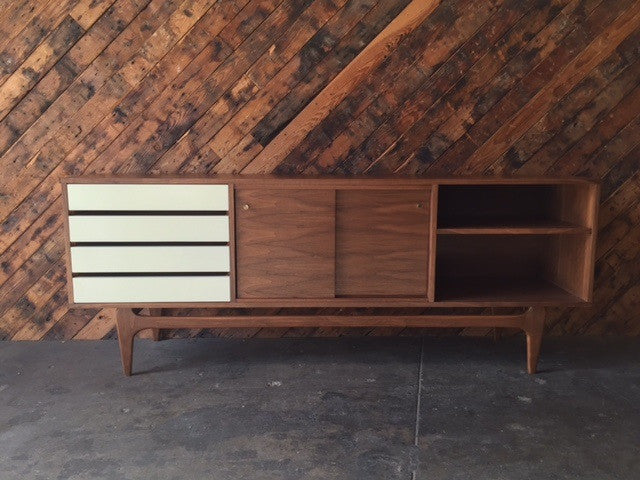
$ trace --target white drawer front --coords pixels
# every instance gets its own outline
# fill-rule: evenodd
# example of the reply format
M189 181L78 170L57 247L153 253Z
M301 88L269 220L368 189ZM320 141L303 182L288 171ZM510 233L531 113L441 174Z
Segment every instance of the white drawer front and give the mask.
M142 210L171 211L227 211L229 207L229 189L228 185L174 184L67 184L68 206L69 210L92 211L135 211Z
M152 272L229 272L230 268L229 246L77 246L71 248L71 264L73 273Z
M191 216L157 215L153 216L133 215L70 215L69 219L70 241L77 242L229 242L229 220L227 216Z
M181 302L230 302L230 281L228 276L169 276L163 277L145 276L119 276L115 277L73 277L73 294L75 303L158 303Z

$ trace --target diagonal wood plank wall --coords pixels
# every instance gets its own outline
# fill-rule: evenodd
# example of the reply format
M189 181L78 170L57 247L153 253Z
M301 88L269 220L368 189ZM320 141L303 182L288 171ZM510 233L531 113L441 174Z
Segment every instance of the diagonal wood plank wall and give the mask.
M592 308L552 310L548 322L549 334L640 334L640 81L640 3L636 0L433 0L79 0L21 0L3 7L0 25L0 339L105 338L113 335L112 311L69 310L66 305L59 177L86 174L197 174L273 172L304 175L327 173L335 175L394 173L406 175L476 174L485 175L583 175L603 180L603 189L594 301ZM396 334L398 330L343 330L311 329L292 331L221 330L216 335ZM203 332L171 332L198 336Z

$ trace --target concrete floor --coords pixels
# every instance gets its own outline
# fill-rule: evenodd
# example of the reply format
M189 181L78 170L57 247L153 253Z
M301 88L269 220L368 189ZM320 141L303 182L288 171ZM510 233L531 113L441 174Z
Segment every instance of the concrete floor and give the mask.
M82 342L0 343L0 479L364 479L582 479L640 479L640 341L544 340L540 375L525 374L523 339L506 339L496 344L483 338L424 338L377 338L225 340L211 339L136 342L133 378L122 376L116 341Z

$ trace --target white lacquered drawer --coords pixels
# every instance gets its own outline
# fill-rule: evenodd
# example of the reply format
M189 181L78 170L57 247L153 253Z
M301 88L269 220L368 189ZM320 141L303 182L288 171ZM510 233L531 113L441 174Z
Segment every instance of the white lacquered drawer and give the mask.
M70 242L222 242L229 242L229 220L227 215L148 215L69 215Z
M185 184L67 184L68 207L70 211L217 211L227 211L229 207L229 185Z
M136 272L229 272L230 268L229 246L73 246L71 250L71 265L73 273L113 273Z
M73 278L73 294L75 303L157 303L180 302L230 302L230 281L228 276L108 276L86 277L82 276Z

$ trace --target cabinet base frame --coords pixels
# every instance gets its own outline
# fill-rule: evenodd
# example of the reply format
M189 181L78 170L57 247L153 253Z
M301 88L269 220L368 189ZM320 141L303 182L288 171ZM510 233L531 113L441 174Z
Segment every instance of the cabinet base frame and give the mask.
M171 316L163 315L163 309L150 309L149 315L143 315L130 308L118 308L116 316L116 324L124 374L130 376L132 372L133 346L135 335L142 330L152 329L154 340L159 340L160 329L185 328L201 329L206 328L241 328L280 327L284 328L307 327L436 327L440 328L454 327L513 328L521 329L526 333L527 353L527 369L530 374L536 373L544 325L545 315L545 307L529 307L523 313L504 315L487 314L467 315L366 315L353 316L339 315L258 315L236 316Z

